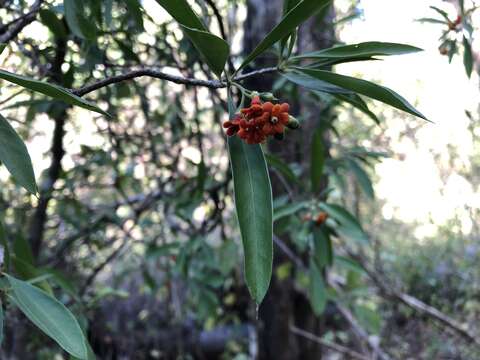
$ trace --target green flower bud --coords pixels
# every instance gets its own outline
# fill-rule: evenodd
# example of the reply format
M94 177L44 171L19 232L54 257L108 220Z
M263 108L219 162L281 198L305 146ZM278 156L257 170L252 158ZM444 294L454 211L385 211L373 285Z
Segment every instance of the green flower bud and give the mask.
M289 122L287 123L287 127L293 130L298 129L300 126L300 124L298 120L294 117L290 115L289 116Z
M278 100L272 93L268 92L263 92L265 93L261 93L260 96L262 99L270 101L274 101Z

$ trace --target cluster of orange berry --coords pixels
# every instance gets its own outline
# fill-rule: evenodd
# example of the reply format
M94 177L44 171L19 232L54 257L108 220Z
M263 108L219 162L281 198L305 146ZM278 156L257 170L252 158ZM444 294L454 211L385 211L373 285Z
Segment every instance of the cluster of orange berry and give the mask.
M282 140L286 126L292 129L297 129L299 125L298 121L293 116L289 115L289 103L275 104L268 102L262 103L261 98L257 95L252 98L250 107L241 109L240 113L236 114L233 119L224 122L223 126L226 130L227 136L232 136L236 135L249 144L258 144L264 142L269 136L273 136Z

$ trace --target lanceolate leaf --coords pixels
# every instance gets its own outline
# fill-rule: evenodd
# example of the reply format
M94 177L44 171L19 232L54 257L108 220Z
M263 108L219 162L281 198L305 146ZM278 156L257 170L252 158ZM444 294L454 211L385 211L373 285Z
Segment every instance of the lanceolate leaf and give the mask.
M252 296L259 305L262 301L268 289L272 272L273 247L272 192L265 159L260 145L248 145L235 136L228 139L230 157L234 182L236 209L244 248L245 264L245 269L247 285Z
M299 55L294 58L297 59L309 58L314 59L341 59L345 58L349 59L366 58L377 56L381 56L400 55L422 51L422 49L413 46L395 43L375 42L366 42L363 43L339 46L334 47L314 52Z
M186 0L156 0L177 22L186 27L206 31L208 30L192 9Z
M6 119L0 115L0 162L4 164L8 170L20 185L33 194L37 194L37 189L34 172L29 154L25 145L18 135Z
M338 94L336 93L345 94L353 94L352 92L343 88L339 87L318 79L306 75L289 72L282 74L283 77L296 84L312 90L318 91L331 94Z
M469 78L470 78L473 70L473 61L472 48L470 43L468 39L464 36L463 36L464 56L464 64L466 72Z
M85 5L82 2L73 0L64 0L64 4L65 16L67 23L71 31L77 36L84 39L94 40L96 36L96 29L94 21L90 21L86 16L83 10Z
M447 22L450 21L447 13L443 10L439 9L439 8L434 6L430 6L430 8L434 10L444 18Z
M323 8L330 3L330 0L303 0L283 17L280 23L273 29L247 57L241 65L238 70L240 70L261 54L293 31L302 23L310 17L318 13Z
M334 219L339 225L336 229L339 233L347 237L364 244L368 244L368 237L355 217L343 207L339 205L322 203L320 206L324 211L328 213L330 217Z
M84 108L93 111L109 116L107 113L95 105L73 94L67 90L59 86L12 73L0 69L0 79L2 79L11 82L28 89L62 101L66 103Z
M322 274L313 260L310 260L310 299L312 307L314 311L315 315L320 316L325 309L327 302L327 291L324 280Z
M56 37L62 39L67 37L67 32L66 28L64 24L57 16L54 12L50 10L42 9L39 13L41 21L45 26L49 28L50 32Z
M314 248L314 259L319 269L322 269L328 265L332 265L333 261L333 249L331 239L329 235L323 227L319 227L315 227L313 232Z
M440 20L433 18L422 18L415 20L419 22L430 23L445 25L448 25L448 22L444 20Z
M229 156L233 175L235 204L244 250L246 283L251 295L257 304L261 303L268 289L272 273L273 253L273 213L272 192L270 180L264 155L260 145L248 145L235 136L228 139ZM229 110L231 117L236 112L231 98L229 97Z
M346 102L350 104L371 118L376 124L380 124L380 122L378 118L368 107L368 106L362 98L358 95L354 93L350 94L345 94L337 93L332 95L340 101Z
M191 40L199 52L204 58L208 65L215 74L220 77L224 69L229 53L229 46L226 41L210 33L206 27L191 8L186 0L158 0L156 1L180 24L187 35Z
M229 44L224 40L208 32L182 26L182 27L194 44L197 49L204 57L211 70L219 77L220 77L225 68L225 64L229 55Z
M277 221L280 219L297 213L308 206L308 202L296 202L294 203L285 205L275 209L273 217L273 221Z
M355 161L350 159L349 163L350 167L356 178L361 188L367 196L371 199L375 198L372 182L370 178L363 168Z
M11 298L24 314L37 326L50 337L56 341L63 349L73 356L80 359L88 359L89 354L87 341L78 322L73 315L64 305L54 298L42 291L26 282L17 279L6 274L6 276L12 288Z
M283 13L284 15L291 11L301 0L284 0L284 6Z
M301 0L284 0L283 15L284 16L290 12ZM289 37L290 36L294 34L294 32L292 32L292 33L283 38L281 42L281 47L282 53L285 46Z
M270 154L265 154L265 157L267 161L268 165L274 168L285 177L285 179L292 183L299 183L299 180L295 174L289 166L279 158L274 155Z
M382 102L398 109L427 120L425 116L418 111L404 98L392 90L383 86L377 85L371 82L344 75L337 74L329 71L319 70L314 70L302 68L298 68L298 70L305 74L314 78L342 88L350 90Z

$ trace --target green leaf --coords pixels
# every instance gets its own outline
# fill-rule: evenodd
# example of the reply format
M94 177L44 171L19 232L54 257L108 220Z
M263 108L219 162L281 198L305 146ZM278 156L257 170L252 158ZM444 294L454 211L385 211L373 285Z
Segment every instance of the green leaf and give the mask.
M472 48L470 43L468 39L464 36L463 36L464 56L463 60L464 62L465 69L468 77L470 78L473 70L473 61Z
M363 305L356 305L354 308L354 312L359 322L362 326L364 328L370 333L376 334L380 334L381 329L382 325L382 319L379 311L376 311L367 306Z
M141 9L142 7L139 1L140 0L125 0L126 2L128 14L133 18L137 26L138 30L143 31L144 31L144 29L143 14Z
M314 70L302 68L298 68L298 70L305 74L314 78L342 88L350 90L382 102L398 109L427 120L427 118L413 107L408 101L391 89L378 85L368 81L334 73L329 71L319 70Z
M228 138L228 147L233 177L235 204L244 250L246 283L250 293L257 304L261 303L268 289L272 274L273 252L273 209L271 184L264 155L260 145L248 145L236 136ZM229 110L231 117L236 112L231 96L229 96Z
M380 122L378 118L368 107L368 106L364 100L358 95L354 93L350 94L346 94L336 93L332 95L339 100L350 104L368 116L379 126Z
M315 263L311 258L309 268L310 286L310 290L309 292L311 305L316 316L320 316L324 311L326 307L327 303L327 291L325 283L322 274Z
M212 71L219 77L220 77L224 69L229 53L229 46L227 42L219 37L211 34L192 9L186 0L156 0L181 26L196 48L203 57Z
M450 21L448 16L447 12L446 12L443 10L439 9L439 8L434 6L430 6L430 8L437 12L439 14L448 22Z
M0 160L6 167L19 184L33 194L37 194L37 187L34 172L28 151L24 143L6 119L0 115Z
M235 202L244 249L246 281L250 292L257 304L261 303L268 289L272 273L273 245L273 220L272 191L266 162L260 145L248 145L235 136L228 139L228 144L234 182Z
M336 93L345 94L354 94L350 91L345 89L328 83L324 81L319 80L306 75L289 72L282 74L283 77L292 82L300 86L302 86L311 90L317 91L330 94L338 94Z
M84 9L85 3L73 0L64 0L64 5L65 17L68 25L71 31L77 36L83 39L95 40L97 35L97 30L94 21L90 21L84 13Z
M0 55L1 55L3 51L6 47L6 44L0 43Z
M258 56L282 39L287 36L306 20L318 13L323 8L332 2L329 0L303 0L283 17L279 24L269 33L245 59L237 71L241 70Z
M448 22L443 20L439 20L434 18L421 18L416 20L417 22L428 23L440 24L444 25L448 25Z
M67 90L57 85L29 78L24 76L11 73L4 70L0 70L0 79L8 81L28 89L62 101L69 104L77 106L108 116L110 115L95 105L73 94Z
M407 54L422 51L422 49L408 45L395 43L377 42L365 42L361 43L348 45L338 46L296 56L291 59L348 59L352 60L359 59L368 58L376 56L386 56Z
M284 16L289 12L296 6L297 6L300 1L301 0L284 0L283 15ZM288 40L290 37L295 37L295 33L294 31L288 35L281 40L281 53L283 53L283 49L284 50ZM291 41L291 45L293 45L292 42L294 43L296 39L292 38Z
M64 305L54 298L42 291L26 282L17 279L9 275L5 275L9 282L13 291L10 298L31 321L45 333L54 340L66 351L72 355L80 359L88 359L89 354L87 341L79 324L74 316Z
M333 249L331 239L327 232L321 227L317 226L313 229L314 251L314 259L319 269L322 269L328 265L332 265L333 261Z
M224 70L227 59L229 55L229 46L226 41L214 35L209 32L186 27L187 26L182 26L183 29L189 37L200 54L202 54L211 70L212 70L219 78Z
M335 264L337 264L349 270L362 274L366 274L366 272L364 268L356 261L350 258L342 256L335 256L334 261L335 259Z
M267 161L268 165L274 168L282 174L285 178L287 180L292 183L299 183L299 181L297 177L289 166L279 158L277 156L270 154L265 154L265 157Z
M182 25L189 28L206 31L208 30L192 9L186 0L156 0L177 22Z
M321 181L324 170L325 162L325 148L323 142L322 132L321 129L317 129L314 133L313 136L311 148L311 163L310 170L312 191L315 192L319 191L321 185Z
M374 199L374 191L372 183L370 178L366 172L356 161L352 160L348 161L350 168L354 174L361 188L364 192L370 199Z
M284 15L285 15L289 12L296 6L297 6L300 1L301 0L284 0L283 16Z
M16 256L30 264L34 264L34 258L33 253L31 247L29 243L24 236L20 233L15 237L13 244L13 252Z
M340 205L332 204L321 203L319 207L326 212L334 219L338 222L339 226L336 230L341 234L347 237L359 242L363 244L368 244L368 237L357 220L353 215Z
M41 9L39 13L42 24L46 26L54 36L60 39L63 39L67 37L67 30L64 24L57 16L53 11L45 9Z
M296 202L294 203L288 204L277 208L274 210L273 221L277 221L282 218L288 216L295 214L299 211L307 207L308 207L308 202Z
M13 254L11 257L12 263L16 274L20 279L31 282L34 280L35 286L43 290L48 294L53 295L53 290L50 285L46 280L51 277L51 276L33 266L33 264L27 262L20 257Z

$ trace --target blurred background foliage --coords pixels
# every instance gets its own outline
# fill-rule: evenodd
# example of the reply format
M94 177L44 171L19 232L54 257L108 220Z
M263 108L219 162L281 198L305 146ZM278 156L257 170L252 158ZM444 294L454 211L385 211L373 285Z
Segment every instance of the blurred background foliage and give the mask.
M402 32L426 31L418 44L397 34L395 40L422 47L429 42L424 63L448 54L453 64L441 69L460 81L447 88L459 94L447 104L468 118L457 123L470 137L469 152L450 144L440 152L426 150L430 157L417 168L400 165L426 152L416 147L422 140L435 142L434 126L368 102L374 115L363 113L337 98L303 91L281 77L256 79L248 85L252 90L269 91L292 104L304 128L290 140L269 144L268 161L273 179L275 215L275 250L274 285L258 315L244 283L240 240L234 210L226 141L221 125L225 118L225 95L221 91L183 86L151 78L116 84L86 96L111 114L112 119L41 97L3 82L0 91L0 110L27 142L37 175L40 197L31 196L11 179L5 169L0 167L0 211L12 249L15 274L24 280L46 275L40 287L53 293L73 310L86 328L91 345L100 359L245 359L257 357L268 359L350 358L328 345L334 343L353 349L367 358L424 359L479 359L480 351L471 334L477 334L480 309L479 174L478 80L475 38L477 22L475 2L432 1L416 7L408 19L413 25ZM37 18L12 40L0 58L1 68L75 89L132 68L155 67L184 77L211 78L210 72L176 24L153 0L43 1ZM283 6L282 1L194 1L190 4L215 33L225 32L234 50L234 60L237 64L252 42L275 23ZM304 26L303 51L309 48L308 40L327 46L350 40L352 32L362 32L362 23L368 23L372 1L337 0L334 7ZM61 359L67 356L16 311L8 311L1 359ZM334 258L315 257L315 261L332 261L327 273L309 275L307 256L325 229L314 222L323 209L316 202L326 198L350 211L362 225L344 228L347 236L334 237ZM435 169L435 182L425 185L461 196L465 188L447 181L455 173L471 191L472 197L449 208L448 203L408 197L417 180L423 184L424 170ZM304 144L318 128L322 129L320 153L325 155L322 192L314 194L308 188L310 150ZM33 5L27 0L0 0L0 36ZM354 64L344 68L355 73L371 75L382 82L385 70L397 78L407 77L417 60L413 56L400 59L404 69L383 68L375 62L370 70ZM435 221L435 211L422 218L408 218L396 199L405 195L413 208L443 208L445 221ZM410 100L416 96L421 106L430 88L412 81L403 92ZM380 23L375 30L385 38L361 38L365 40L384 40L401 30ZM473 105L468 108L456 99L473 94ZM457 85L466 83L465 71L471 78L467 95ZM260 67L272 60L268 54L254 65ZM396 15L391 12L382 14L388 23ZM438 118L432 113L434 123L456 119ZM399 7L414 6L410 0ZM224 28L218 26L217 11Z

